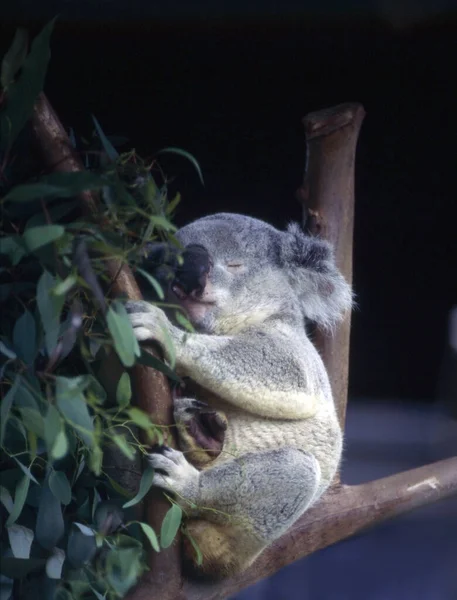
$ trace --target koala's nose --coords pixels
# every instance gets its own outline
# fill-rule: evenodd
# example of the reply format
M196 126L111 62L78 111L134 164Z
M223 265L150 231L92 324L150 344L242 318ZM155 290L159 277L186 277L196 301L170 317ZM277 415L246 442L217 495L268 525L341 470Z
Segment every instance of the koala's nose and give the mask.
M183 260L183 264L177 268L175 278L172 285L173 292L181 299L187 298L189 296L200 297L205 289L207 279L212 267L212 263L210 255L205 247L197 244L189 244L185 249L182 255Z

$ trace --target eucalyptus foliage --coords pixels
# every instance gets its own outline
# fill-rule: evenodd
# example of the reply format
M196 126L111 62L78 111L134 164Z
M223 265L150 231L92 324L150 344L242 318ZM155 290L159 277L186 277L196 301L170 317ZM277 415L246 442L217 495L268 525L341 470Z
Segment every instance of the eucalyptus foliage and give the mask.
M0 137L0 191L1 213L0 262L0 381L1 389L0 464L1 572L2 600L21 598L96 599L122 598L145 569L145 553L149 546L158 552L171 544L181 523L182 509L172 504L159 533L137 519L135 508L151 487L153 472L145 469L136 495L126 490L106 471L106 451L113 447L130 461L145 451L137 436L140 428L151 444L163 441L163 433L146 414L132 404L131 367L139 362L163 370L170 378L177 378L172 371L153 357L140 351L121 299L110 299L105 266L109 258L131 265L160 300L164 294L159 284L141 263L145 245L156 239L176 242L171 217L180 197L168 200L166 180L152 174L155 162L142 160L134 151L118 152L115 139L105 135L98 120L93 116L93 136L87 141L70 132L70 140L84 156L87 171L53 173L31 179L21 173L20 165L27 163L27 127L37 96L42 90L50 54L49 41L54 22L49 23L35 39L29 52L26 32L19 30L1 66ZM97 378L98 366L110 352L116 352L124 368L112 399ZM96 222L85 217L76 196L87 189L99 194L101 210ZM202 176L195 159L180 149L167 148L191 159Z

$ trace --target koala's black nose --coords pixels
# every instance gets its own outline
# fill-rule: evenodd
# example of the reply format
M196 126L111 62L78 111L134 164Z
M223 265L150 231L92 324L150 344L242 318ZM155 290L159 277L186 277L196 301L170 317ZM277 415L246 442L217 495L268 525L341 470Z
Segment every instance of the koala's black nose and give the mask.
M190 295L198 297L202 294L205 288L208 275L212 266L212 262L209 254L205 247L197 244L191 244L186 246L182 255L183 260L183 264L176 269L176 277L172 284L172 288L176 295L182 299Z

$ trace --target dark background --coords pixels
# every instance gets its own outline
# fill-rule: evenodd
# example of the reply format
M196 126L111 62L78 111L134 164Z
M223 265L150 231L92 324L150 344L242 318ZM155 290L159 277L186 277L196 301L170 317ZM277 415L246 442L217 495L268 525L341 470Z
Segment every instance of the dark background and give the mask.
M140 154L151 155L163 146L178 146L194 154L202 168L206 184L203 189L192 167L183 158L164 157L161 163L183 196L177 224L219 210L244 212L283 227L290 219L300 219L300 207L293 194L300 184L305 160L304 132L300 121L306 113L346 101L362 101L367 113L357 150L354 282L358 305L353 317L350 384L351 396L434 400L445 345L448 311L457 301L457 151L457 15L446 10L445 3L366 3L363 15L352 1L344 10L331 3L298 10L299 3L249 3L243 10L242 3L200 2L149 4L134 2L45 2L29 4L23 0L1 7L0 50L6 49L17 25L27 25L35 32L58 11L61 15L52 38L52 56L46 84L47 95L65 124L81 134L90 132L90 113L96 114L106 133L125 135Z

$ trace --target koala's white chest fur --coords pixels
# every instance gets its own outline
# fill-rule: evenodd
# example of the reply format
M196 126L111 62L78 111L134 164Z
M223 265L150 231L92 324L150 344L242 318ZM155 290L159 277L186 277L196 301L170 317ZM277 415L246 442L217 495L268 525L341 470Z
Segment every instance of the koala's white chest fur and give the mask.
M245 411L233 407L212 394L209 399L211 407L224 411L228 421L228 426L225 435L224 450L212 465L224 462L251 452L259 452L271 449L286 447L293 447L305 451L314 455L320 464L323 490L330 484L338 468L342 450L342 436L333 403L323 397L318 400L318 409L315 415L307 419L293 420L270 419L251 414Z

